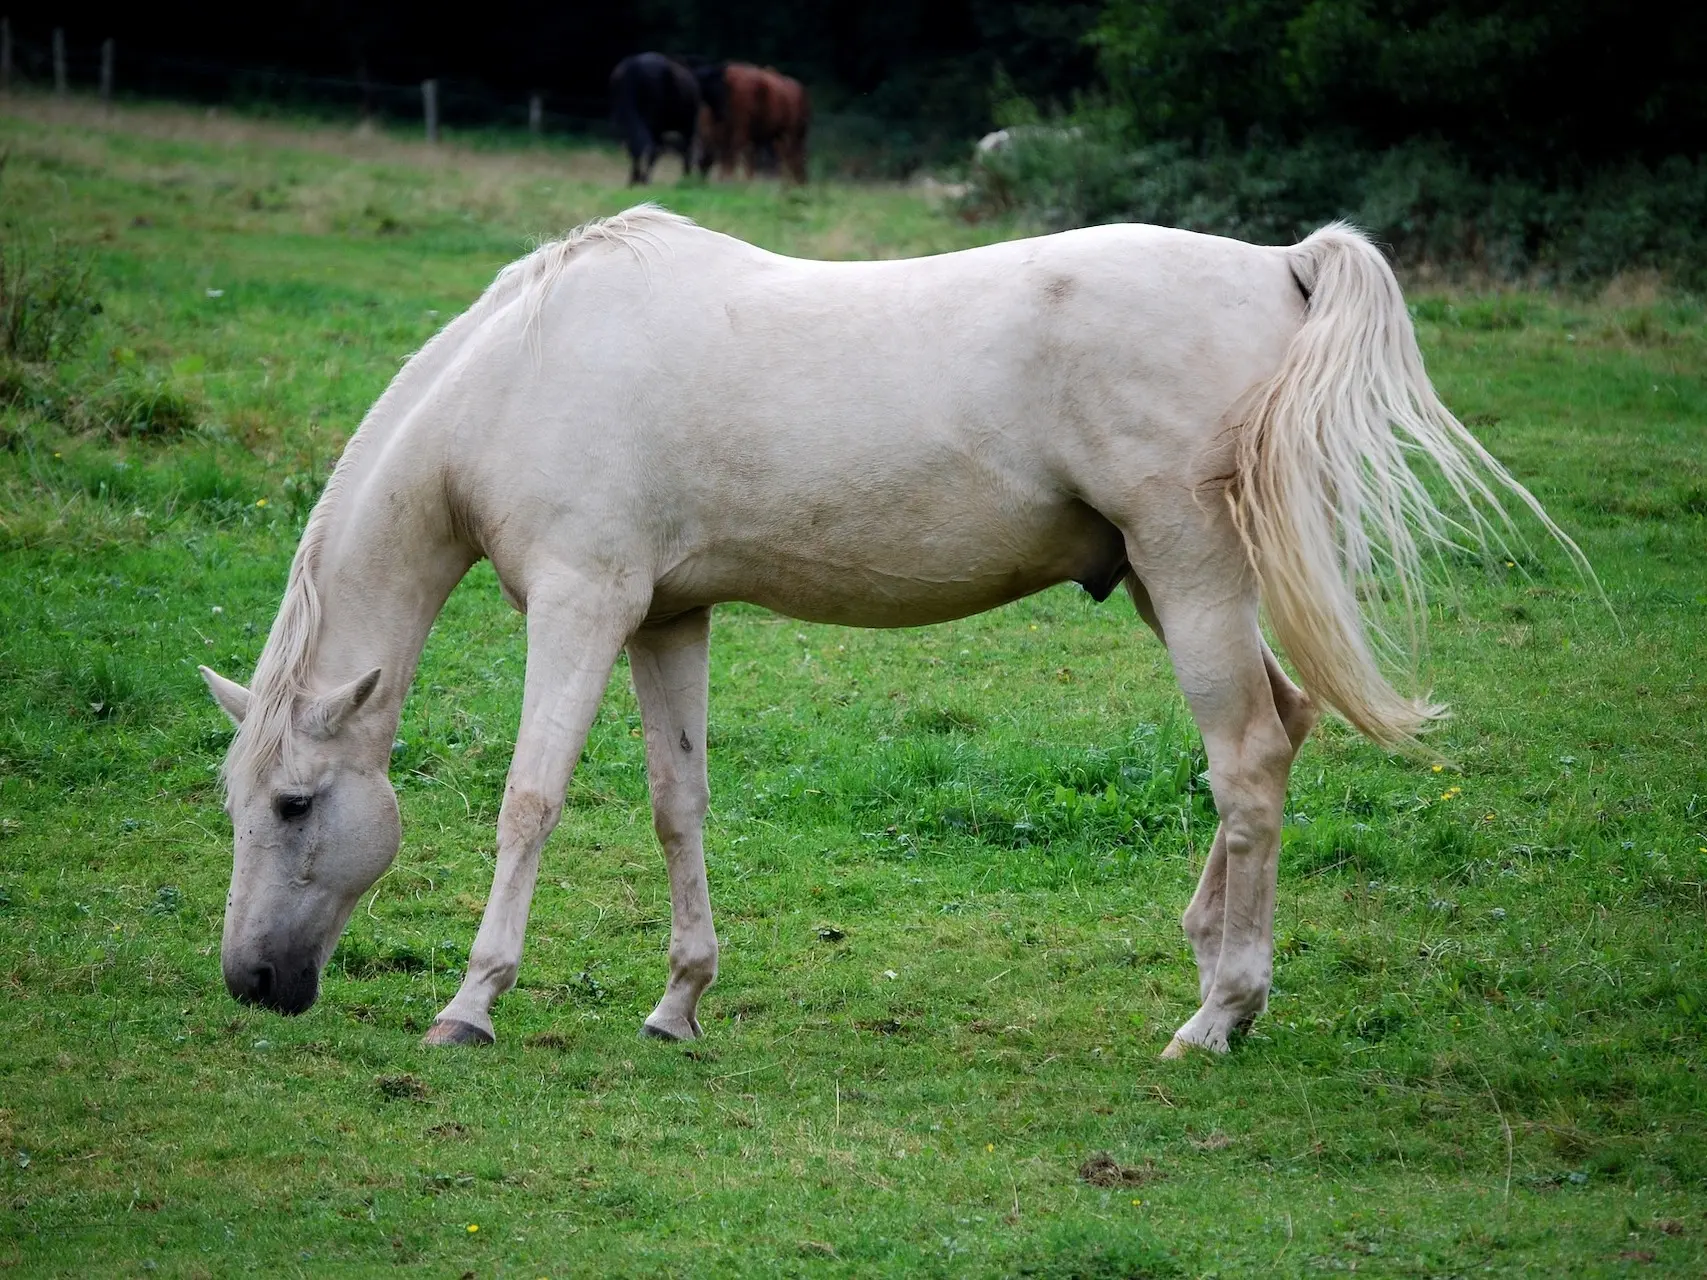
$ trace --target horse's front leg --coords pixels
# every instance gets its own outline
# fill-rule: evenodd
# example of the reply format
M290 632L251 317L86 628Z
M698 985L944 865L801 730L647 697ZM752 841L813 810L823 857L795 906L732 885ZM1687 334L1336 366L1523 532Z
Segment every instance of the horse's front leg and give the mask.
M564 573L532 585L528 593L528 656L521 723L498 822L498 852L493 884L461 986L424 1037L427 1044L491 1043L495 1038L489 1011L495 1000L515 984L541 851L560 817L566 789L625 638L643 617L647 603L619 590L590 583L576 574Z
M667 861L671 899L671 929L668 982L664 995L641 1029L643 1034L674 1040L697 1038L701 1033L696 1011L702 993L716 980L718 954L704 865L703 828L709 800L706 759L709 610L697 610L663 625L643 627L628 640L631 672L641 710L655 828Z

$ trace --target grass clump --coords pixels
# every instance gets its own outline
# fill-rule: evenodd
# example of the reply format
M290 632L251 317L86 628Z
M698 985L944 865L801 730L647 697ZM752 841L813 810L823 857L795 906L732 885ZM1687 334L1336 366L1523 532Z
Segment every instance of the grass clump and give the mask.
M84 345L91 323L103 308L93 293L91 268L87 258L64 245L55 235L47 236L45 249L38 254L14 226L0 231L0 449L17 450L26 438L24 423L32 419L52 420L63 417L71 401L62 378L64 363ZM0 172L6 159L0 155Z
M204 363L199 356L184 357L164 369L144 361L127 347L114 351L115 376L89 400L83 412L87 421L110 436L160 441L188 434L201 424L205 411L192 380L200 373Z

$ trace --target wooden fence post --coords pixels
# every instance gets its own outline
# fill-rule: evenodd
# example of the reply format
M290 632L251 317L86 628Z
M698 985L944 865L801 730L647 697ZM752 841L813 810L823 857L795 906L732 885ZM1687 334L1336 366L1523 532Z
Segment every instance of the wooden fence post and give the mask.
M63 28L54 28L52 35L52 49L54 80L54 92L56 97L62 98L68 95L68 79L64 32Z
M9 94L11 85L13 56L11 27L9 17L0 18L0 94Z
M101 51L100 96L105 111L110 114L112 107L116 51L115 42L111 37L103 41Z
M423 80L421 87L425 120L426 139L429 144L436 144L439 140L439 120L438 79Z
M528 122L529 133L537 139L542 134L543 114L543 98L541 94L535 93L529 97Z

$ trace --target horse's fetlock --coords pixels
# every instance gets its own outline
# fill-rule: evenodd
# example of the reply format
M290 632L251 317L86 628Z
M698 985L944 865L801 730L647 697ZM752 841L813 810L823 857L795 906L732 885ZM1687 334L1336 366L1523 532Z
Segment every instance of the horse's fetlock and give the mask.
M711 985L717 977L719 954L716 943L687 943L671 946L670 961L672 977L702 989Z
M1214 992L1221 1004L1240 1013L1253 1015L1265 1008L1271 983L1271 974L1268 966L1254 967L1223 964L1217 970Z
M519 974L519 964L513 960L484 960L477 956L471 957L469 970L478 980L483 988L492 991L494 995L509 991L514 986Z

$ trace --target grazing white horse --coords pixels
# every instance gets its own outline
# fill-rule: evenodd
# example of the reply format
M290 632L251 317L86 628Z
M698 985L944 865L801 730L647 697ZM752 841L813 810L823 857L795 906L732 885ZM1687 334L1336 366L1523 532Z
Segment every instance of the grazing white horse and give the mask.
M239 727L224 768L236 852L221 958L232 994L286 1013L306 1010L351 909L396 856L401 828L386 769L402 703L431 625L456 582L484 555L527 622L528 659L519 734L499 817L496 876L461 987L426 1036L434 1044L492 1040L491 1004L515 982L540 857L615 662L626 646L641 711L656 829L668 863L673 911L667 989L643 1030L668 1039L699 1036L697 1008L719 958L703 867L709 610L720 601L747 600L805 620L892 628L959 618L1072 579L1101 598L1121 584L1166 646L1204 741L1221 826L1183 923L1198 964L1202 1003L1167 1046L1220 1049L1267 1004L1282 805L1290 764L1325 703L1380 743L1403 746L1440 710L1397 693L1377 667L1356 591L1377 560L1409 599L1418 583L1412 527L1437 538L1453 532L1405 462L1424 457L1473 512L1497 484L1540 509L1440 404L1427 381L1401 294L1381 254L1354 229L1333 225L1286 249L1145 226L1105 226L916 260L852 263L790 260L647 206L578 231L514 264L403 368L348 444L296 551L281 608L248 689L202 668L213 695ZM1258 628L1261 602L1304 687L1284 674Z

